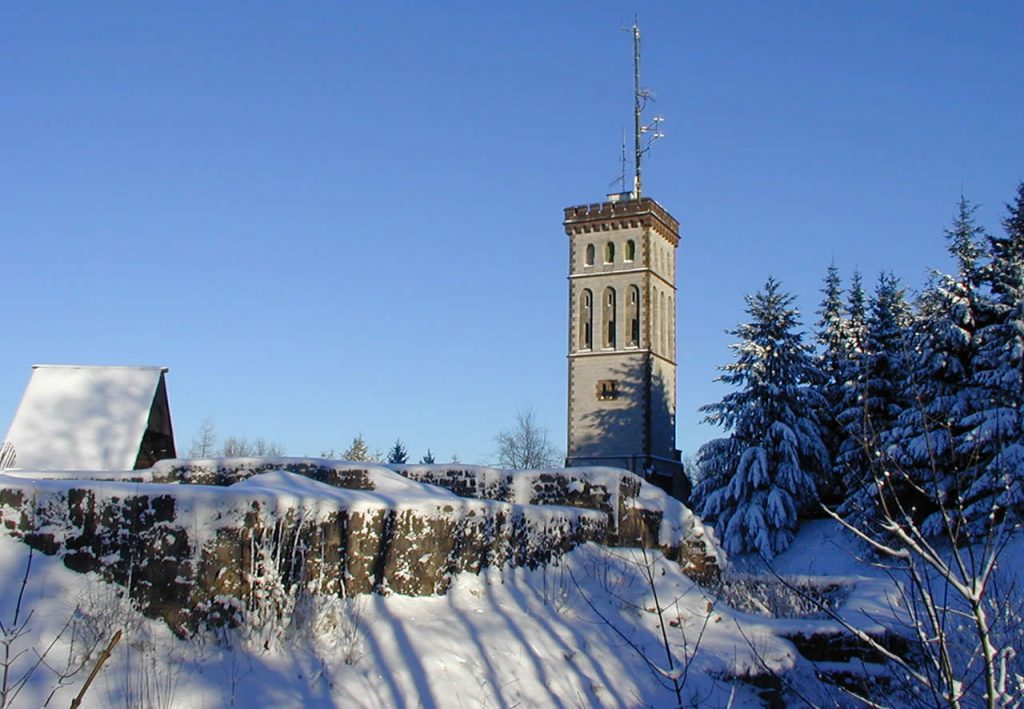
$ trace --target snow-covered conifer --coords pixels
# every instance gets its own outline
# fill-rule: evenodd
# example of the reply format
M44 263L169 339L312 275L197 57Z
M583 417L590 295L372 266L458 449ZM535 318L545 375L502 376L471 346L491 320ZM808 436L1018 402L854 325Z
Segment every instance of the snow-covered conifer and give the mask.
M983 525L993 504L1003 513L1009 508L1012 514L1020 515L1024 504L1022 481L1024 477L1024 369L1024 182L1018 188L1016 201L1008 206L1008 216L1003 220L1004 234L987 236L990 260L983 272L983 278L991 293L991 307L986 322L978 331L979 346L974 365L974 382L984 390L985 407L965 420L969 430L965 435L963 454L974 457L977 470L974 484L965 494L966 517Z
M798 515L816 502L815 478L827 466L827 453L821 439L818 416L823 400L811 384L820 378L809 347L803 341L793 297L781 291L775 279L769 278L762 291L745 298L751 321L729 332L740 339L731 346L737 355L735 361L722 367L718 380L739 388L716 403L703 407L707 420L730 432L729 437L709 442L697 453L703 476L693 495L702 514L715 524L727 550L736 553L754 550L770 558L788 547L798 526Z
M850 383L843 403L845 407L839 414L843 438L836 462L848 495L853 498L852 504L857 505L862 498L871 499L871 491L865 489L871 479L869 468L874 462L873 456L882 449L884 436L904 408L903 387L905 372L910 312L899 279L890 273L881 274L871 301L860 352L856 356L855 378Z
M820 417L822 425L822 437L831 462L836 457L841 438L841 430L836 415L844 398L846 378L850 357L847 315L838 269L833 262L828 269L821 292L823 296L818 312L816 339L819 346L818 367L821 374L819 385L825 408ZM832 475L831 463L825 474L818 482L819 496L826 502L836 500L840 492L839 477Z
M864 388L863 358L867 319L867 298L859 271L854 270L847 296L847 320L844 332L844 343L845 357L841 363L840 382L837 401L831 409L836 428L836 438L832 462L834 477L844 481L848 480L851 468L861 468L866 435L861 412Z
M818 311L819 317L816 336L821 352L819 367L823 376L826 392L841 384L843 363L846 357L846 307L842 298L841 280L837 268L833 262L828 268L822 291L823 297Z
M975 454L966 422L985 407L983 390L973 381L972 372L978 352L978 329L989 306L985 293L980 289L980 260L983 253L983 229L974 222L975 207L962 197L952 227L946 231L947 247L957 266L955 274L934 273L927 288L918 300L912 335L913 340L905 366L904 396L906 405L889 432L885 447L886 453L908 479L928 493L925 513L929 503L954 511L959 507L957 501L973 475ZM934 510L923 524L924 531L929 534L940 531L944 522L940 511Z

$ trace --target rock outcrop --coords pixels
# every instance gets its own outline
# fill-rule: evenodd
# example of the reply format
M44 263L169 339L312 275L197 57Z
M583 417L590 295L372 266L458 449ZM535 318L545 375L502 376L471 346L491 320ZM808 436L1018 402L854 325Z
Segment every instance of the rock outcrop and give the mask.
M698 580L716 577L721 559L711 534L684 506L627 472L608 469L513 472L467 466L386 466L308 459L163 460L154 469L94 478L84 474L0 474L0 520L7 531L43 553L60 555L71 570L95 572L129 589L140 608L185 635L204 622L237 622L256 606L266 612L298 592L356 595L368 592L424 595L444 593L454 575L493 566L534 566L547 563L585 542L659 548Z

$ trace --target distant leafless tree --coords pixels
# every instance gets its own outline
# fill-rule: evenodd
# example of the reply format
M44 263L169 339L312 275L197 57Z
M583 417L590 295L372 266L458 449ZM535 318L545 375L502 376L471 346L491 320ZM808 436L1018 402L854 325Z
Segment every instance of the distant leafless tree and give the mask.
M220 449L220 457L278 457L284 455L283 447L276 443L269 442L262 438L250 439L244 437L228 436L224 441Z
M560 462L560 455L557 449L550 443L547 430L537 423L534 413L531 409L520 409L516 415L516 422L512 429L499 432L496 437L499 463L502 467L514 469L535 469L557 466Z
M244 436L227 436L222 442L218 442L215 426L211 418L205 418L202 423L198 432L191 442L188 452L189 458L232 457L279 457L284 455L284 449L280 444L268 441L261 437L250 439Z
M196 435L192 440L188 453L189 458L208 458L217 455L216 445L217 441L215 426L210 418L205 418L201 424L199 430Z

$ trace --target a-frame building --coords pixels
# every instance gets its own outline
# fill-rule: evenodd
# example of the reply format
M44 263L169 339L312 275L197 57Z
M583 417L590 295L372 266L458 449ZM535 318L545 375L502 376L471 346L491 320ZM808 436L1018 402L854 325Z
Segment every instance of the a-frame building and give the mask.
M0 467L33 470L129 470L151 467L157 460L176 457L172 423L165 382L166 367L149 367L34 365L27 387L3 445Z

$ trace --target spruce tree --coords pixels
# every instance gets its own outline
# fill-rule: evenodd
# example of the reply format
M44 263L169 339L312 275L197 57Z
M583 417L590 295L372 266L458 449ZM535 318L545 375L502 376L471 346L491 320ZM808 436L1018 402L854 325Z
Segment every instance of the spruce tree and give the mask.
M849 356L846 311L838 270L833 262L828 269L821 292L823 296L818 312L816 340L819 346L818 367L821 374L820 389L825 408L821 414L822 436L830 461L834 460L838 452L842 434L837 415L844 398ZM842 491L838 476L832 475L831 462L829 468L818 482L819 497L826 503L838 501Z
M867 323L867 298L860 273L854 270L847 296L847 321L844 334L844 346L845 356L841 363L839 379L840 383L838 400L832 409L837 432L834 455L832 461L834 477L842 481L844 489L849 495L848 485L859 480L866 462L865 447L868 436L863 414L863 403L865 391L864 351Z
M980 288L983 229L975 224L975 207L962 197L952 227L946 231L947 249L957 266L954 274L935 273L918 301L905 372L905 406L890 431L886 447L887 455L913 483L926 493L922 512L939 506L953 512L959 505L958 501L974 474L975 452L967 421L985 407L983 390L973 382L973 367L978 354L978 329L988 307L986 295ZM943 531L944 517L940 509L932 509L922 525L926 535Z
M871 486L873 465L877 465L877 457L884 449L888 433L905 406L904 391L904 377L907 360L910 313L900 282L892 273L880 275L871 301L864 331L862 350L858 356L857 378L845 403L847 408L839 414L845 438L838 462L848 498L845 504L847 513L868 512L874 498L874 491Z
M432 451L428 448L427 452L421 459L420 464L433 464L436 462Z
M824 385L823 389L827 400L832 398L832 394L842 382L842 371L846 356L847 334L846 307L842 299L841 281L837 268L833 262L828 268L821 292L823 296L818 312L820 317L817 323L817 341L821 349L819 363Z
M405 464L408 459L408 453L405 447L402 443L400 439L397 438L393 446L389 451L387 461L390 464Z
M703 478L693 494L704 518L714 522L727 552L756 551L769 558L788 548L798 527L798 517L816 502L815 478L827 465L827 454L821 439L817 414L823 400L811 384L820 378L810 349L803 341L793 296L781 292L775 279L769 278L762 291L745 298L751 321L729 332L740 339L732 348L736 354L735 361L722 367L718 380L739 388L716 403L703 407L708 422L722 426L731 435L708 443L697 452Z
M904 406L901 385L907 363L908 343L908 327L911 321L909 307L899 280L894 274L890 273L881 275L875 291L867 324L864 348L865 396L864 405L868 424L877 433L887 431Z
M846 352L862 352L866 336L867 314L867 298L860 272L855 270L851 279L851 284L848 294L848 324L846 330Z
M983 272L983 279L991 294L991 306L985 323L978 333L979 346L974 366L974 382L983 389L986 406L968 419L967 447L976 460L975 482L965 495L966 516L980 532L994 506L1000 519L1008 508L1015 516L1020 516L1024 501L1022 482L1024 467L1024 348L1024 182L1018 186L1016 202L1007 206L1009 214L1003 220L1004 235L987 237L990 260Z

